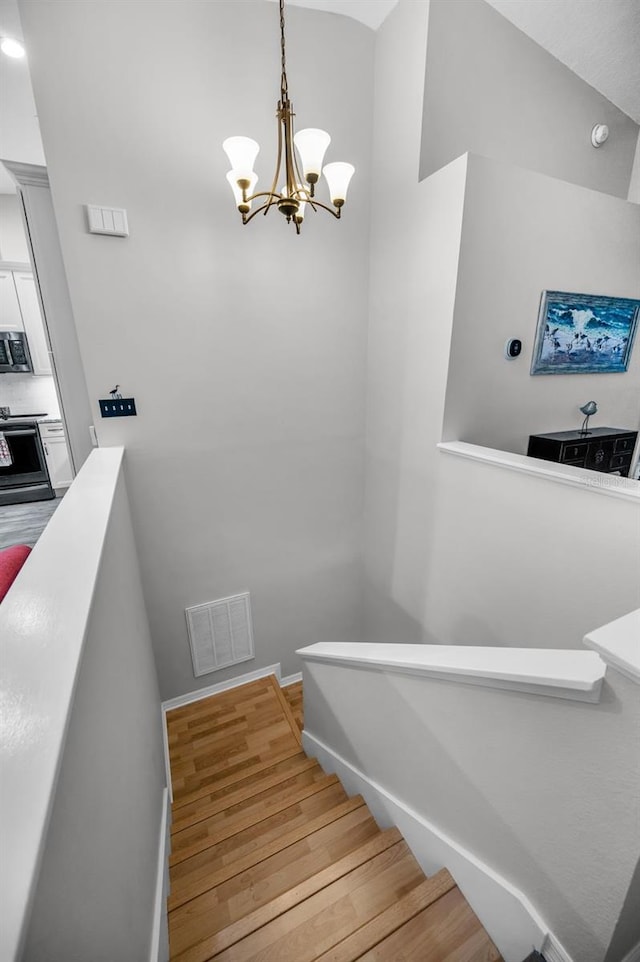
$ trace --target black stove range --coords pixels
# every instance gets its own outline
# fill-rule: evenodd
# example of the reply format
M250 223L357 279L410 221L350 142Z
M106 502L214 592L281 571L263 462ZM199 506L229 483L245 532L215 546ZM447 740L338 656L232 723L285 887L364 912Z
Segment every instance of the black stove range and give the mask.
M0 434L6 444L10 463L0 466L0 505L52 499L56 496L50 482L43 447L35 420L40 417L46 417L46 412L33 414L11 415L5 419L0 419Z

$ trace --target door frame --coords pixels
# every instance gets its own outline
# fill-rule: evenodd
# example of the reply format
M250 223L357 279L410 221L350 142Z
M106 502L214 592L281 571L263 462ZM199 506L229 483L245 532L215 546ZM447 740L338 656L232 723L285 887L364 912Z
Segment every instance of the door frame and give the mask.
M16 184L17 191L31 260L30 268L33 272L52 364L52 369L68 444L72 469L75 476L96 443L91 408L56 223L47 169L43 166L4 160L0 160Z

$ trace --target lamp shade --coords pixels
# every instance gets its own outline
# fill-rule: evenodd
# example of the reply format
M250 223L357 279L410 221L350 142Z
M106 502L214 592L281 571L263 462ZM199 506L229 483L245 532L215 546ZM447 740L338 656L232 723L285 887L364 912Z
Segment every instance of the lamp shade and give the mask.
M342 206L346 199L349 183L355 171L354 166L348 163L340 162L335 162L325 166L323 170L329 189L331 200L334 205L338 207Z
M238 186L238 179L241 179L241 176L237 170L231 170L226 174L226 178L231 186L238 209L247 213L250 209L251 205L251 201L244 201L242 189ZM249 186L246 191L247 194L252 194L259 177L253 172L249 178Z
M250 138L241 136L235 136L226 139L222 145L229 159L232 170L236 172L238 179L245 179L250 180L253 173L254 163L260 148L258 143L254 140Z
M306 128L297 132L294 137L294 143L299 153L302 165L304 178L310 183L315 183L320 178L325 153L331 141L330 135L321 129L313 128Z

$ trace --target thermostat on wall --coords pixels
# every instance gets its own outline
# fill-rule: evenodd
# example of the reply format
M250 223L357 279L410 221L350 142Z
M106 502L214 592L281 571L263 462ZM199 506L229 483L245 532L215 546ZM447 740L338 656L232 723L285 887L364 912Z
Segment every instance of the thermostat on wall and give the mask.
M505 355L506 359L511 360L517 358L521 354L522 348L522 344L521 340L515 338L507 340L505 347Z

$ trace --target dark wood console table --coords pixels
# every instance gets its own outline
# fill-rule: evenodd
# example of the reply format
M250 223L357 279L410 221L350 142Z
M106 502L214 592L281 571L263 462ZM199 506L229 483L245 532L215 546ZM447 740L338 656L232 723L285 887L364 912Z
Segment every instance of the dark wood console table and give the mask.
M592 428L586 436L578 430L542 434L530 436L527 454L532 457L572 465L606 473L613 473L628 477L631 465L631 461L638 433L625 429L606 427Z

